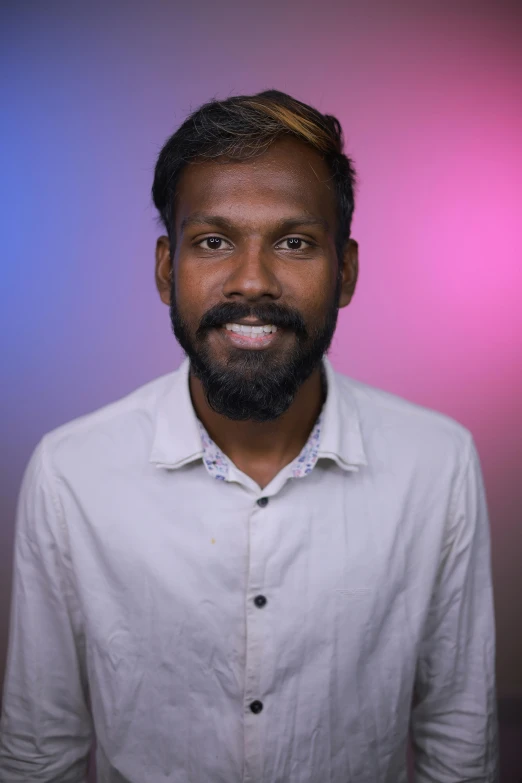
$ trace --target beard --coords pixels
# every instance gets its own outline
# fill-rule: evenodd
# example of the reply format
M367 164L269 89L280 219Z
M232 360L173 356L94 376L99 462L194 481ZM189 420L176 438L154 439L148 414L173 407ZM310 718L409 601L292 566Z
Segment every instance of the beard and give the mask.
M175 295L174 275L171 288L170 320L174 334L189 359L193 374L201 381L207 402L215 412L233 420L264 422L274 420L288 410L302 384L322 362L323 357L330 345L337 323L339 298L341 287L341 274L339 271L334 292L322 324L307 329L303 318L297 310L271 303L249 305L245 303L227 302L214 306L203 317L194 335L178 312ZM249 317L295 332L294 347L279 354L269 349L253 350L232 347L225 363L213 358L208 338L209 330L218 327Z

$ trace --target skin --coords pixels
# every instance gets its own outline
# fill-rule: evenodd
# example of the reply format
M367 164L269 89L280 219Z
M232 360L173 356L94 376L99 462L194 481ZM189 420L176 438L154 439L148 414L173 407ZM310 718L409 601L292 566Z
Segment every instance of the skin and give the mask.
M155 278L161 301L170 306L171 278L174 274L177 307L194 335L202 316L211 307L225 301L252 304L266 302L290 306L300 311L308 330L322 323L334 293L338 264L335 242L337 228L335 198L327 166L316 151L296 139L285 138L277 141L259 158L242 162L214 161L187 165L180 178L175 215L176 245L172 259L167 236L157 239ZM320 371L318 367L301 386L288 410L276 419L268 422L234 421L215 412L207 403L201 382L190 373L189 384L194 409L213 440L238 468L251 477L263 489L279 471L299 454L307 440L323 404ZM358 245L350 239L344 249L339 307L346 307L352 299L358 277ZM226 363L231 347L226 336L217 328L208 337L216 362ZM296 336L288 329L269 350L289 351ZM217 249L203 240L216 236L223 240ZM286 241L290 237L303 239L298 250ZM215 220L201 219L201 215L216 216L227 221L227 225ZM287 220L298 221L290 227L280 225ZM303 224L302 218L318 221L314 224Z

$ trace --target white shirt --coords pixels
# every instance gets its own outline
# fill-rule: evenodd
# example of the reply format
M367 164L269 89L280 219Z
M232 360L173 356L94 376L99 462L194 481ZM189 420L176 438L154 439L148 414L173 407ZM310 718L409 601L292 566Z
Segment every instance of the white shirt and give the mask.
M325 361L328 395L323 411L317 461L311 472L295 479L291 462L263 489L230 462L224 481L212 476L204 464L202 438L188 388L188 359L179 370L156 379L122 399L45 434L26 467L17 509L13 596L0 740L1 783L77 783L84 780L87 757L95 731L98 783L406 783L406 750L410 725L416 758L416 783L497 782L498 768L494 622L488 514L479 458L470 432L451 418L339 374Z

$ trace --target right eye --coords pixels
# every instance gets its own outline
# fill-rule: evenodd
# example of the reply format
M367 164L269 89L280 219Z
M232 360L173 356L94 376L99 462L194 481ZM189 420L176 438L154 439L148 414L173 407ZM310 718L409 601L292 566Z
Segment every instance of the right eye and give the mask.
M207 250L217 250L224 249L224 245L226 241L220 237L216 236L211 236L203 239L196 244L200 247ZM206 245L203 243L207 243Z

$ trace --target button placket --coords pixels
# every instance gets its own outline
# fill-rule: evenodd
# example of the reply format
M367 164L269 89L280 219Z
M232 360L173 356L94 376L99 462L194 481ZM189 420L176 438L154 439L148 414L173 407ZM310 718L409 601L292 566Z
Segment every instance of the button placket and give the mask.
M262 664L263 632L266 615L265 611L260 611L268 601L263 594L263 575L265 571L265 523L267 502L259 503L260 498L253 507L249 520L249 554L246 602L246 648L244 710L244 783L258 783L262 778L261 734L264 723L262 711L265 706L263 702L263 695L260 690L260 676Z

